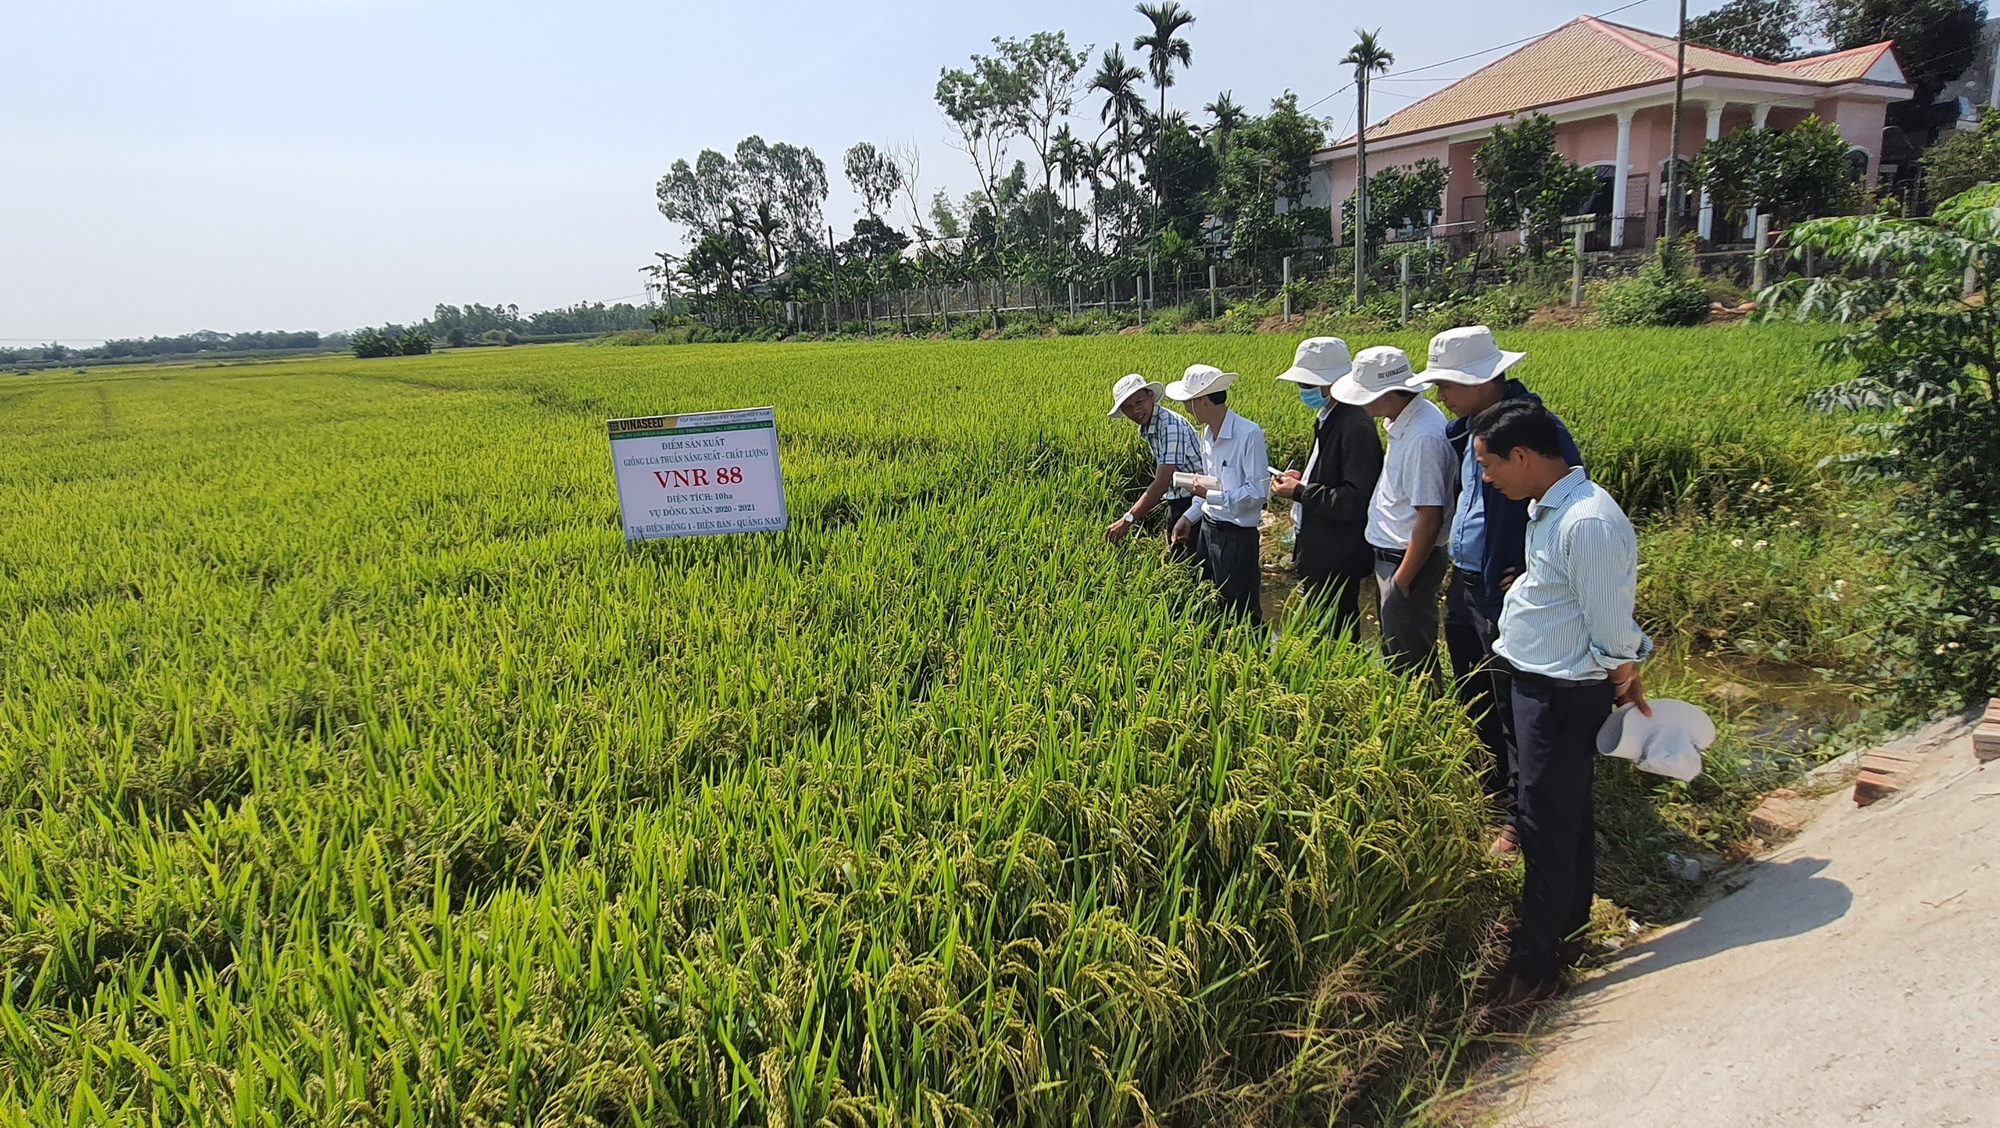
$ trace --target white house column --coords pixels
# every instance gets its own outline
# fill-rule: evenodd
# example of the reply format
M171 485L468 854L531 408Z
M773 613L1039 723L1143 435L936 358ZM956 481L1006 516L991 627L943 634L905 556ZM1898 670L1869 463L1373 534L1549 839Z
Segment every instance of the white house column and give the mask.
M1627 181L1629 175L1633 111L1629 109L1617 112L1618 128L1613 190L1612 210L1613 214L1611 240L1613 248L1622 249L1625 245L1625 224L1627 208Z
M1752 106L1752 127L1759 129L1766 128L1771 104L1763 103ZM1742 234L1744 238L1754 238L1759 213L1757 207L1753 206L1748 210L1745 228Z
M1710 192L1704 188L1701 194L1700 207L1699 232L1702 240L1713 240L1713 230L1714 210ZM1712 142L1720 138L1723 103L1719 101L1709 103L1707 110L1706 140ZM1668 201L1668 207L1675 207L1675 201Z

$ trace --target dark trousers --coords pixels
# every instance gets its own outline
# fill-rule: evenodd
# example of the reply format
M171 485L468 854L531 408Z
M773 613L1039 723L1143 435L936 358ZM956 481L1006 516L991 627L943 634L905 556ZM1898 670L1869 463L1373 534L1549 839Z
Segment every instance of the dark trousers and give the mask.
M1482 576L1456 568L1445 599L1443 628L1459 699L1474 722L1487 757L1482 772L1485 788L1499 814L1509 826L1513 823L1514 799L1514 772L1506 739L1503 715L1511 707L1510 686L1506 675L1493 666L1492 647L1498 628L1484 612Z
M1330 628L1334 635L1346 634L1352 637L1359 635L1360 613L1358 600L1362 577L1334 574L1300 576L1299 593L1309 601L1326 606L1331 611Z
M1261 623L1259 547L1259 530L1225 522L1204 520L1200 526L1196 550L1206 576L1220 591L1224 607L1231 612L1246 617L1253 625Z
M1511 735L1517 772L1516 829L1525 871L1522 897L1508 965L1510 971L1534 983L1554 978L1564 969L1560 945L1587 925L1595 887L1595 823L1592 797L1597 732L1612 711L1616 691L1609 681L1561 682L1512 671Z
M1192 496L1167 500L1164 504L1166 515L1166 535L1169 540L1166 556L1168 560L1178 562L1193 562L1196 558L1195 542L1192 538L1188 543L1177 546L1171 543L1172 532L1191 506Z

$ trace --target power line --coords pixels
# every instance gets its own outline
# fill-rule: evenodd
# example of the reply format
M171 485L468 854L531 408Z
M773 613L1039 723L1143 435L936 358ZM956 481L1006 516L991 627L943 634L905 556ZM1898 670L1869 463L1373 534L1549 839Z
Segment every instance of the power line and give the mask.
M1337 98L1350 90L1354 90L1354 84L1350 82L1338 90L1335 90L1325 98L1321 98L1311 106L1306 106L1306 110L1311 110L1323 102L1327 102L1333 98ZM1304 110L1299 111L1304 113Z
M1548 32L1533 35L1449 59L1415 68L1386 73L1408 75L1436 69L1514 46L1525 44L1544 37ZM1651 0L1632 0L1628 3L1596 14L1591 18L1603 18L1641 5Z
M1418 67L1386 72L1382 75L1373 77L1370 82L1390 80L1390 75L1408 76L1443 67L1509 48L1532 42L1543 37L1549 33L1543 32L1448 59ZM1625 4L1596 14L1593 18L1603 18L1650 2L1650 0L1633 0ZM1309 110L1353 88L1355 84L1351 82L1304 108Z

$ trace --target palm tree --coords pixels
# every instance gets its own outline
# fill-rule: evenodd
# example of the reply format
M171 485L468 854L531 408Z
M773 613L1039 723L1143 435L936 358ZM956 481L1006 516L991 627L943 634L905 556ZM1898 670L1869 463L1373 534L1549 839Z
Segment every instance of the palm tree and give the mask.
M1132 125L1145 111L1137 93L1138 86L1145 73L1129 64L1118 46L1114 45L1104 52L1098 70L1089 84L1089 89L1105 94L1107 100L1101 111L1101 120L1117 134L1120 151L1128 155ZM1130 168L1128 159L1124 167L1125 175L1129 178Z
M1232 91L1224 91L1212 102L1202 108L1215 120L1207 133L1215 143L1218 157L1226 156L1231 136L1247 117L1246 111L1232 100Z
M1172 68L1176 62L1184 67L1191 66L1191 49L1187 41L1176 36L1179 30L1195 21L1196 16L1181 7L1177 0L1168 0L1159 4L1138 3L1135 10L1152 22L1152 33L1134 38L1134 50L1147 53L1149 71L1160 97L1159 119L1166 118L1165 98L1167 88L1173 84Z
M1354 217L1356 262L1355 299L1358 304L1363 299L1365 290L1367 211L1366 131L1369 81L1373 75L1385 72L1394 61L1393 54L1383 49L1378 40L1379 30L1370 32L1356 28L1357 42L1340 62L1355 66L1357 91L1356 180ZM1336 209L1333 222L1337 234L1339 221Z
M1064 125L1055 136L1051 149L1052 162L1057 173L1059 183L1066 192L1065 202L1071 210L1075 209L1075 190L1079 183L1081 171L1087 156L1085 145L1074 137L1068 126Z
M1087 182L1091 192L1092 206L1093 251L1101 256L1102 234L1101 220L1103 181L1112 159L1113 153L1100 143L1093 142L1083 146L1081 164L1079 170L1082 179Z

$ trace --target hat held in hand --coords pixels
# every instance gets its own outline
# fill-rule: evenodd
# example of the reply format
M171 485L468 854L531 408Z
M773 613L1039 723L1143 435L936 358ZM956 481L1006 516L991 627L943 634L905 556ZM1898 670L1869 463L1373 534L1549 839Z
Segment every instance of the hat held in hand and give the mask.
M1698 706L1672 698L1649 701L1653 714L1650 718L1629 703L1615 711L1599 730L1596 744L1601 754L1634 762L1641 770L1685 781L1694 779L1702 771L1701 751L1713 745L1718 733L1712 720Z

